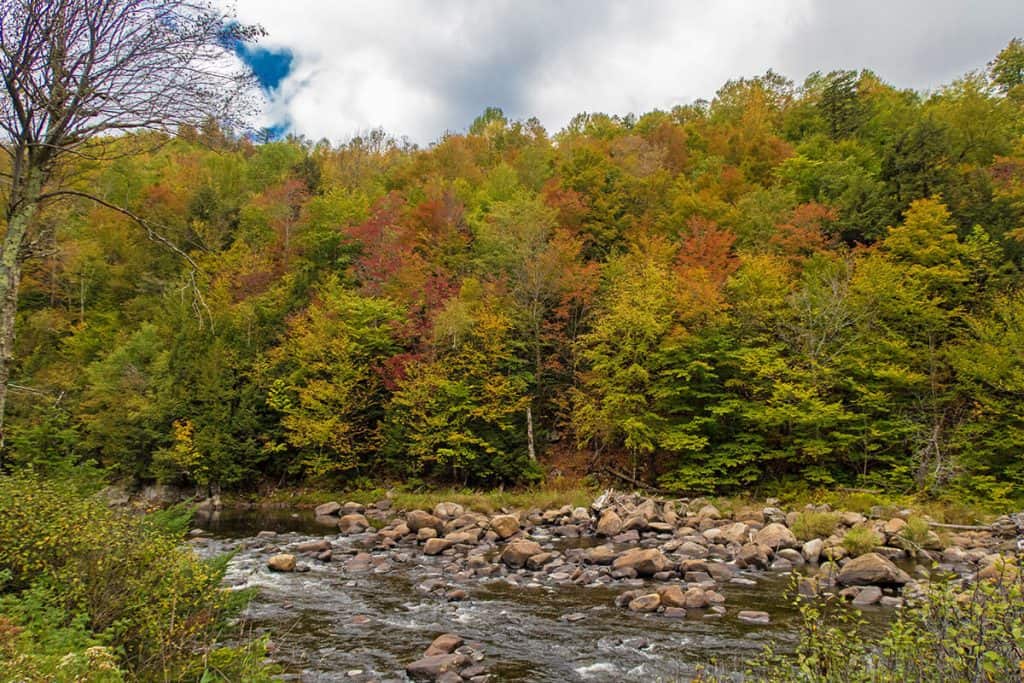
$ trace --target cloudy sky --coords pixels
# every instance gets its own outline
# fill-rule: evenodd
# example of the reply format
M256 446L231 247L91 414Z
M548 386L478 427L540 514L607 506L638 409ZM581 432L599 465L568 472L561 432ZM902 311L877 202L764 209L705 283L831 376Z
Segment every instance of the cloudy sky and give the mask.
M486 106L499 106L513 119L537 116L549 131L557 131L578 111L626 114L710 98L728 78L760 74L770 67L800 82L810 71L867 67L897 86L930 89L983 66L1014 36L1024 36L1024 10L1020 0L664 0L372 0L236 0L240 20L261 23L270 33L248 57L266 85L269 97L261 124L338 142L375 126L425 145L438 139L445 130L463 131Z

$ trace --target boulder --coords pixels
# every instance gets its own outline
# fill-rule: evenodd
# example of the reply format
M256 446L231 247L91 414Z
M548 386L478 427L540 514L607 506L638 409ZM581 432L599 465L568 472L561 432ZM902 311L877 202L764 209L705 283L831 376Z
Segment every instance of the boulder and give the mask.
M338 525L339 531L344 534L360 533L371 527L366 517L360 513L348 513L339 518Z
M897 517L888 520L883 526L883 530L886 535L890 539L900 534L907 526L907 522L901 518Z
M618 514L613 510L609 509L602 514L597 525L597 534L609 537L614 536L622 530L622 521Z
M711 520L716 520L721 518L721 514L717 507L709 504L701 507L697 514L698 519Z
M475 529L471 531L456 531L448 534L443 538L453 544L471 544L478 543L481 529Z
M431 556L439 554L453 545L452 541L446 538L430 538L425 543L423 551L425 555L429 555Z
M685 593L679 585L672 585L663 588L658 591L661 600L661 604L671 607L686 607L686 602Z
M616 556L616 552L612 546L606 545L593 547L587 550L584 556L586 561L592 564L607 565L612 563Z
M736 557L736 564L742 568L752 567L766 569L769 565L769 549L756 543L747 543L741 547Z
M421 510L412 510L406 514L406 523L411 531L416 532L424 528L431 528L438 531L443 529L443 521L428 512Z
M841 513L840 520L843 525L851 527L863 524L867 519L863 514L847 511Z
M469 658L465 655L460 653L450 653L427 656L406 666L406 672L413 681L435 681L448 672L456 673L470 662Z
M366 512L366 507L362 504L352 501L348 501L341 506L339 513L343 515L355 513L362 514Z
M320 517L322 516L337 515L341 509L341 505L335 501L331 501L317 506L314 511L316 516Z
M585 507L575 507L571 513L571 520L575 523L586 523L590 522L590 513Z
M684 607L691 609L700 609L708 606L710 602L706 591L698 587L692 587L687 590L684 595Z
M271 571L280 572L294 572L296 569L296 559L294 555L281 553L273 556L268 559L267 566Z
M453 519L459 517L464 514L465 511L462 505L452 502L441 502L436 505L433 510L433 516L443 519Z
M872 552L860 556L844 564L839 572L838 581L844 585L871 585L875 584L888 585L902 585L910 582L911 577L891 562L880 555Z
M804 558L808 563L815 564L819 561L824 545L824 540L817 538L810 540L803 544L801 552Z
M526 564L527 568L536 571L541 569L546 564L554 560L555 554L550 552L542 552L531 556L527 559Z
M790 548L797 547L799 544L794 534L785 525L778 523L771 523L766 526L755 534L754 542L760 545L774 550L780 548Z
M533 541L521 538L512 541L508 543L502 552L500 558L506 565L517 568L523 567L528 559L532 556L541 554L543 551L540 545Z
M879 602L883 596L882 591L878 586L864 586L853 599L852 604L856 606L866 606L873 605Z
M671 563L660 550L655 548L647 549L636 548L627 551L618 556L613 563L613 569L618 570L632 569L638 576L651 576L659 572L667 570L671 567Z
M452 653L465 642L462 637L453 633L447 633L439 636L434 640L424 653L425 657Z
M491 529L495 531L500 538L506 539L518 532L520 527L519 519L513 515L497 515L491 519L490 524Z
M750 527L746 524L742 522L736 522L721 528L721 535L727 542L741 544L748 542L750 539Z
M628 607L631 611L642 612L653 612L657 610L661 603L661 599L657 592L648 594L641 595L633 599L629 602Z

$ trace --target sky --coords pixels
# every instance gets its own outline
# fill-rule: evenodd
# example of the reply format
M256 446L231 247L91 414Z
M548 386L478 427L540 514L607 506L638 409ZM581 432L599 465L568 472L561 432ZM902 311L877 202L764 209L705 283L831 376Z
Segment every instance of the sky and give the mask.
M1015 36L1024 37L1024 9L1018 0L621 0L237 0L235 7L240 22L261 24L269 34L256 46L240 53L258 75L267 98L258 125L337 143L376 127L424 146L438 140L446 131L463 132L487 106L499 106L511 120L537 117L550 132L560 130L577 112L638 113L710 98L727 79L761 74L770 68L800 82L812 71L867 67L898 87L931 90L984 66Z

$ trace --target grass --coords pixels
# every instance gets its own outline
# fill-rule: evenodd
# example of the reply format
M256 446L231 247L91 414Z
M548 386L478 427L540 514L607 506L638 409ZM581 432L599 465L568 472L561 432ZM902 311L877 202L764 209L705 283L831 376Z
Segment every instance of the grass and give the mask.
M865 525L858 525L848 530L845 534L842 540L842 546L852 557L856 557L872 551L876 547L882 544L883 540L875 530Z
M574 507L588 507L599 494L599 490L580 486L566 487L552 485L543 488L475 490L463 488L448 487L424 490L408 490L398 487L390 488L328 489L320 488L282 489L250 499L244 496L228 497L227 504L256 501L267 506L312 507L324 502L334 500L340 502L353 501L366 505L390 496L394 509L431 509L439 502L453 502L462 505L468 510L489 514L505 509L526 509L535 507L542 509L558 508L567 505Z
M826 538L833 534L840 521L840 514L835 512L824 512L806 511L798 514L792 525L791 529L799 540L806 541L815 538Z

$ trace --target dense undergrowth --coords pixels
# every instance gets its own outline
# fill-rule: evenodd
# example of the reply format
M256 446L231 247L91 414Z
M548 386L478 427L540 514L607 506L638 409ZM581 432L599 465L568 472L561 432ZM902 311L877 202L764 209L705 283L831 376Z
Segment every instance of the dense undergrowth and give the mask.
M228 558L203 562L183 545L183 532L191 513L179 511L140 517L114 511L70 481L43 480L31 475L0 476L0 680L31 683L134 681L269 681L269 671L263 664L263 640L247 638L236 618L248 595L224 590L220 585Z

